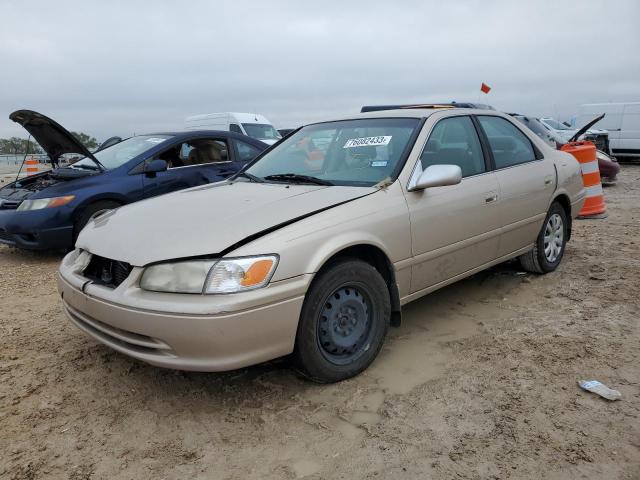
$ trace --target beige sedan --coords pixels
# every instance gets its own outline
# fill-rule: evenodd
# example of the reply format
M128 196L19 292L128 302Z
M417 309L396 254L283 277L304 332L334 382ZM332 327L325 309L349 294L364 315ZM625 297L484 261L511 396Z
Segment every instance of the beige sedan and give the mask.
M76 326L115 350L157 366L188 370L221 371L239 368L290 354L297 369L313 380L332 383L360 373L377 357L390 325L400 323L403 304L495 264L518 256L526 270L539 273L551 272L560 264L573 220L585 199L579 165L571 155L551 149L542 140L506 115L492 111L453 108L380 111L309 125L278 143L231 180L181 191L119 208L92 220L79 236L75 250L65 257L60 267L59 287L66 313Z

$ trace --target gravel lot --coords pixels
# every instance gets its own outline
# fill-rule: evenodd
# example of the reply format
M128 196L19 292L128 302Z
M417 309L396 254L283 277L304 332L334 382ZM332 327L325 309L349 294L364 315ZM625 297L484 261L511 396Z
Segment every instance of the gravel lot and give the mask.
M610 216L604 220L577 221L560 270L545 276L523 275L516 264L502 265L435 293L406 307L403 326L393 329L381 356L365 374L337 385L318 386L300 379L281 361L227 374L185 373L154 368L122 356L88 338L64 318L54 284L60 254L32 254L0 246L0 478L142 479L389 478L639 479L640 470L640 165L624 165L618 184L605 190ZM594 378L622 391L622 401L609 402L577 388L577 380Z

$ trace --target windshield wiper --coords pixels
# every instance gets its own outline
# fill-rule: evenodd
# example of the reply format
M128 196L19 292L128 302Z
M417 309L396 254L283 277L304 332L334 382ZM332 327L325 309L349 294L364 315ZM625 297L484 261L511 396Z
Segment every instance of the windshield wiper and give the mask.
M291 183L304 183L327 186L335 185L332 182L312 176L310 176L292 173L283 173L281 174L277 174L269 175L264 177L265 180L272 180L291 181Z
M250 180L251 182L262 183L265 181L259 177L256 176L245 171L240 171L234 178L234 179L238 177L244 177Z

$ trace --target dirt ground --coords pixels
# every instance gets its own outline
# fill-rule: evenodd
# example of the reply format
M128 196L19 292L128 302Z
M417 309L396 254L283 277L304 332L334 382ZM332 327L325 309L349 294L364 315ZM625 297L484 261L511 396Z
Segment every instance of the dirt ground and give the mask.
M610 214L606 220L577 221L560 270L546 276L524 275L514 263L491 269L406 306L403 326L393 329L380 357L365 374L334 386L318 386L300 379L280 361L226 374L185 373L154 368L120 355L90 339L64 319L53 279L61 255L27 253L0 246L0 479L60 478L81 479L264 479L268 478L377 479L505 479L640 479L640 165L624 165L618 184L605 190ZM579 379L597 379L622 392L622 400L612 403L579 389Z

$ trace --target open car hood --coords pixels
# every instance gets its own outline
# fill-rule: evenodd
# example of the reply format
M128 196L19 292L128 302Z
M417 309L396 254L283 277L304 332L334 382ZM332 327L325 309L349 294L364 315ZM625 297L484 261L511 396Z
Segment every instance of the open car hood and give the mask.
M100 169L104 171L104 168L91 152L68 131L55 121L37 112L29 110L18 110L9 115L9 119L19 124L29 132L50 158L53 166L56 160L62 155L68 153L78 153L93 160Z
M574 142L589 130L591 126L598 122L603 118L605 117L605 116L604 112L603 114L597 117L580 128L569 140L569 142Z
M236 181L213 184L180 191L127 205L106 213L89 222L79 235L76 246L97 255L139 266L161 261L211 255L219 256L263 235L319 212L378 191L373 187L359 187L253 183Z

